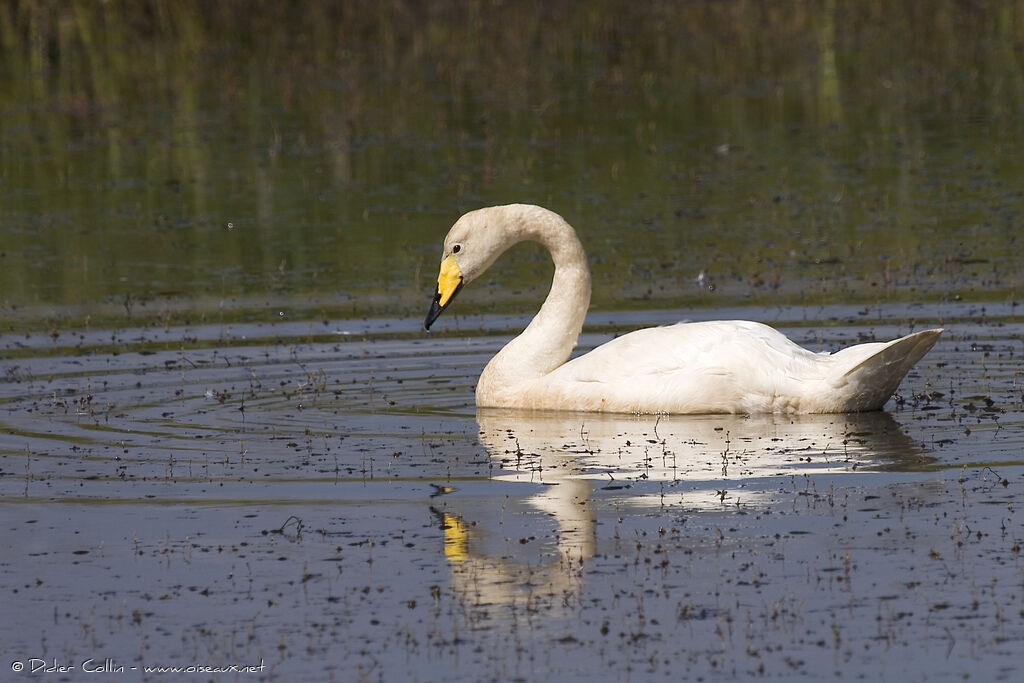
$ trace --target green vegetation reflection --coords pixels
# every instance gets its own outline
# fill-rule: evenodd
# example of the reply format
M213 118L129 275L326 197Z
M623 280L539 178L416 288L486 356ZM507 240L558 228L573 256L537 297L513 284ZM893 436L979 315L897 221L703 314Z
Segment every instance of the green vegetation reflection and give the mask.
M514 200L541 203L562 213L579 230L593 262L597 309L969 299L1011 300L1021 288L1019 233L1024 109L1024 3L815 2L545 3L313 2L54 2L23 0L0 5L0 288L7 329L276 318L284 301L293 317L418 316L427 303L444 233L461 211ZM458 304L464 312L528 311L544 293L550 268L539 249L519 248L496 267L492 285L468 289Z

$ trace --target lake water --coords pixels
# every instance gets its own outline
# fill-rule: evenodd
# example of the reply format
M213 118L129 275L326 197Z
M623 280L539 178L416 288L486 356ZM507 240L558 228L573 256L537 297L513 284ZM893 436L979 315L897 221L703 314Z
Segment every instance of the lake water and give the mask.
M0 9L0 538L4 671L68 667L57 680L158 679L147 667L257 667L225 672L234 680L703 680L768 679L1018 680L1024 658L1024 398L1021 223L1024 4L796 3L769 9L743 3L471 5L455 10L414 4L206 5L182 1L151 4L15 3ZM485 362L530 319L551 280L547 254L518 246L462 294L429 335L422 331L445 232L463 210L505 201L536 201L558 211L577 227L594 269L594 300L578 353L639 326L734 317L764 321L816 351L941 325L947 331L879 414L819 416L635 416L476 410L472 388Z

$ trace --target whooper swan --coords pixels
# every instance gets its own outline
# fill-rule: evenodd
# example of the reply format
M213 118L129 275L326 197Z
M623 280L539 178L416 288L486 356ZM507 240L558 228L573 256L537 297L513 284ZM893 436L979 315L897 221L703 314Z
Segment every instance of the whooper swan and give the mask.
M638 330L614 339L567 362L580 334L591 296L591 281L584 250L573 228L558 214L535 205L516 204L478 209L461 216L445 238L437 289L424 326L428 329L466 283L478 277L510 246L524 240L538 241L550 251L555 267L551 289L539 312L521 334L509 342L485 367L476 386L476 406L639 413L827 413L878 410L887 401L911 367L936 343L942 329L925 330L885 343L862 343L831 354L807 351L767 325L748 321L720 321L685 323Z

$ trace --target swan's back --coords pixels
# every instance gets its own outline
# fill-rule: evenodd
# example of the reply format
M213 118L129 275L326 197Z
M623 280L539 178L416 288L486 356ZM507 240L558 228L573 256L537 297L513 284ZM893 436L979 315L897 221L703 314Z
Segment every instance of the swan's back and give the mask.
M642 329L613 340L500 398L480 405L515 405L522 407L629 412L708 413L819 412L844 412L879 409L889 397L908 370L936 341L939 331L922 332L888 343L861 344L833 354L811 352L795 344L779 332L763 324L746 321L715 321Z

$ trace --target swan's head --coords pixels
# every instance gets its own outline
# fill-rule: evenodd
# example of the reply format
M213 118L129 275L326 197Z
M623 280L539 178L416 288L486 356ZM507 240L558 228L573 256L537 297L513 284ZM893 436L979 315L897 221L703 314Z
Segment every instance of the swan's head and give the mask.
M511 245L523 239L522 228L526 212L537 207L513 204L513 205L488 207L466 213L453 225L445 239L437 286L431 306L424 323L425 330L429 328L464 285L480 275Z

